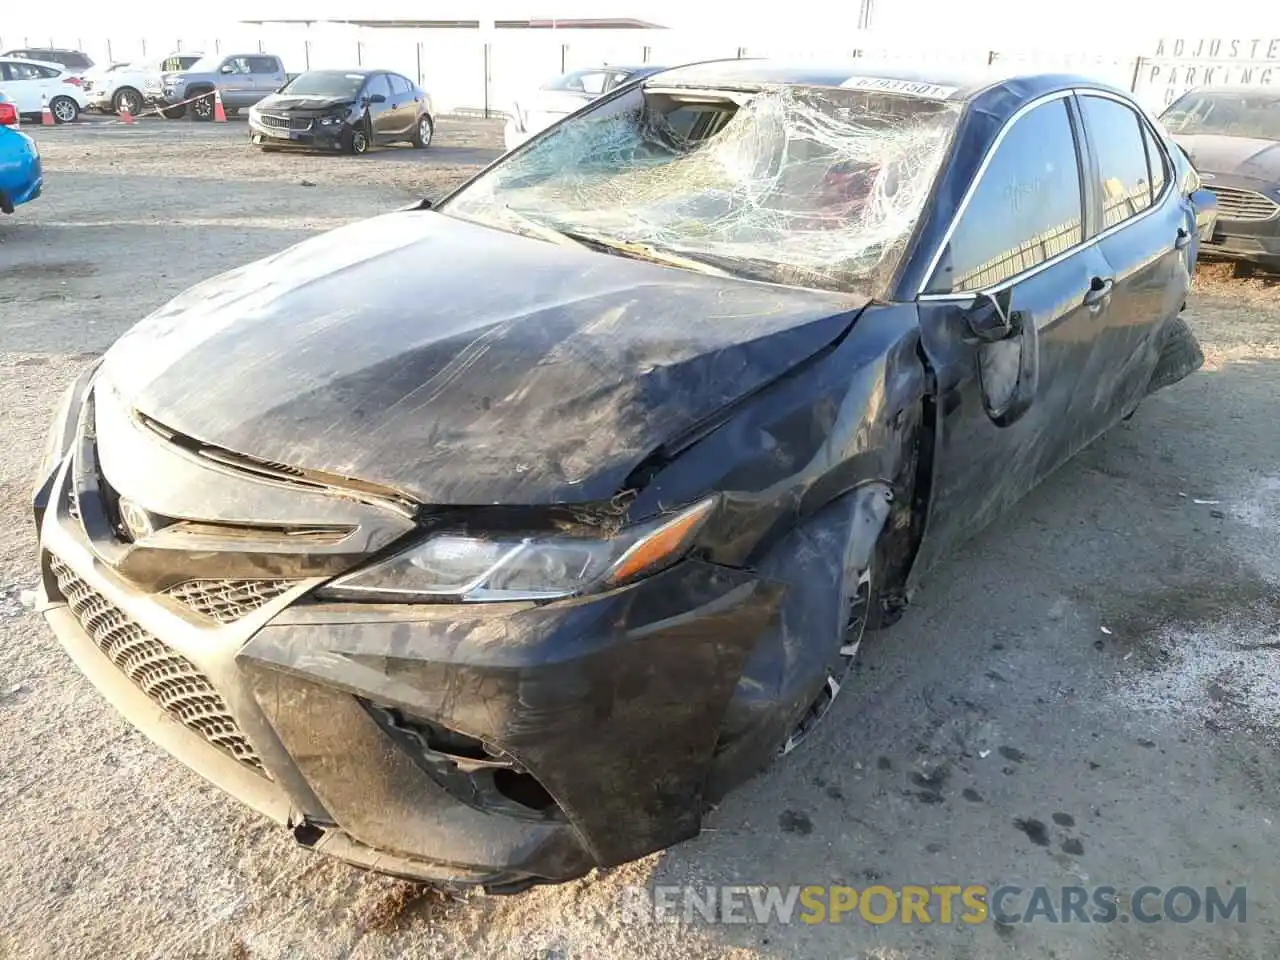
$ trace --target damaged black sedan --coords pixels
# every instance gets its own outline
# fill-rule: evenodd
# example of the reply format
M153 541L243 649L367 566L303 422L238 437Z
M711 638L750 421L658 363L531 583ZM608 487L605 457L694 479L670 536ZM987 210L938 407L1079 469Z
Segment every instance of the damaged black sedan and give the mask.
M247 113L251 142L268 151L290 148L333 150L362 155L378 145L404 142L423 149L431 144L434 123L431 99L416 83L397 73L383 70L364 71L314 70L296 76L276 92L253 105Z
M140 322L70 389L55 418L36 494L44 616L74 660L127 718L205 777L290 829L299 843L386 873L511 891L631 860L697 835L705 805L803 741L842 690L865 630L893 622L924 571L1156 391L1186 376L1203 361L1181 314L1211 197L1200 193L1185 159L1126 95L1077 77L1042 76L978 83L734 60L679 68L610 94L533 138L445 199L342 228L201 284Z

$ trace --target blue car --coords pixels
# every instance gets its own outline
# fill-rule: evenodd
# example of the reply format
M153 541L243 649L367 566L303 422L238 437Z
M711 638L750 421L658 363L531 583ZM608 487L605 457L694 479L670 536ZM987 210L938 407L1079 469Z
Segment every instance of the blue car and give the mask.
M43 184L43 174L38 148L31 138L16 128L18 118L15 105L0 93L0 212L11 215L18 205L35 199L40 195Z

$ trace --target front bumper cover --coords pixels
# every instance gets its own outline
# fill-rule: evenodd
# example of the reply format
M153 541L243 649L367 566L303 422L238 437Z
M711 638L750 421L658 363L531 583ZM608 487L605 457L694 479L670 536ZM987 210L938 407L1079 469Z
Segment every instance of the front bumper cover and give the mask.
M268 126L251 115L248 124L252 142L259 145L286 148L340 150L345 147L347 134L351 131L347 122L323 126L315 119L310 128L305 130L298 130Z
M42 563L41 610L65 649L113 705L154 741L231 795L292 830L300 843L363 866L406 877L506 890L579 876L594 867L623 863L697 835L722 718L756 640L774 618L785 588L752 575L692 559L612 594L555 604L373 605L315 603L306 598L323 577L302 578L234 622L212 622L171 599L137 587L104 560L85 523L93 503L74 498L76 456L67 456L43 482L36 496ZM370 715L369 703L409 714L484 742L518 761L555 800L555 816L521 818L475 808L443 788ZM207 715L193 719L152 690L123 645L146 648L196 674L222 699L215 724L250 743L253 763L229 754L209 732ZM747 768L763 766L778 745L762 742Z

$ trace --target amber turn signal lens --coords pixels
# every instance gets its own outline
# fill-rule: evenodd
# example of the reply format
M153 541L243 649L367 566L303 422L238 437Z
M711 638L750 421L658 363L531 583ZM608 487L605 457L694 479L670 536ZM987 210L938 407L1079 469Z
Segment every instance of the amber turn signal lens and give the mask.
M689 546L693 538L711 511L715 503L714 497L697 504L668 521L631 546L612 568L606 581L610 585L618 585L629 581L678 559Z

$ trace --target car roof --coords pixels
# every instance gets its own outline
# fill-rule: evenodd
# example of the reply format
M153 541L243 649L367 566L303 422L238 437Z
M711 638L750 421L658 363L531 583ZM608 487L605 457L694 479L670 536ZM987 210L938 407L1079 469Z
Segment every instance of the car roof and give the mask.
M992 71L951 69L921 70L857 59L827 64L793 62L765 59L728 59L691 64L665 70L657 80L662 84L699 86L732 85L789 85L836 88L851 87L906 93L940 100L966 102L989 90L1003 85L1016 90L1028 99L1064 89L1083 87L1122 93L1108 85L1086 77L1066 74L1003 75Z

